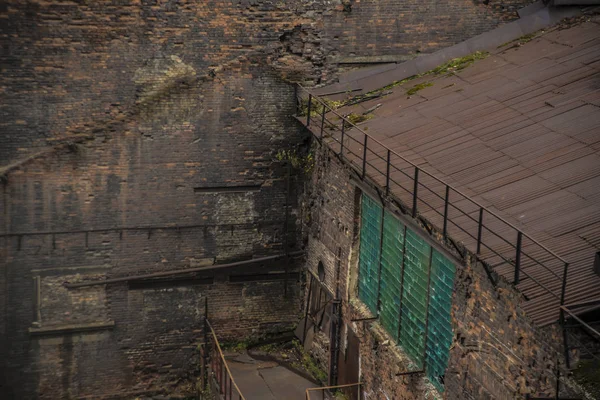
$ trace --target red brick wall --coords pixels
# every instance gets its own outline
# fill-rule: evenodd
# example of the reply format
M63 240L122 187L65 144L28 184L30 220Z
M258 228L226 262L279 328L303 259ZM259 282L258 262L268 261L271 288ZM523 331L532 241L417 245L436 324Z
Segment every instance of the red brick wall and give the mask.
M509 284L501 282L494 288L480 264L474 265L469 260L457 266L452 305L452 324L454 335L449 364L445 377L445 391L441 396L448 399L521 398L527 393L543 397L555 396L555 371L557 357L562 360L562 340L556 327L541 329L534 327L520 307L522 298ZM363 319L373 316L356 297L356 286L358 254L358 219L356 212L360 208L356 195L362 190L354 183L361 180L349 169L344 167L333 153L317 147L316 167L303 203L307 231L309 235L307 259L307 268L316 274L319 261L324 263L326 274L324 282L332 291L339 290L342 303L343 321L347 328L342 328L341 349L343 355L346 329L351 329L360 339L360 368L365 398L423 399L438 398L433 387L421 375L395 376L399 373L414 370L408 357L393 341L377 321L352 322L353 319ZM336 262L340 263L339 280L336 270ZM428 236L426 230L422 229L419 235ZM314 351L320 354L324 349L319 348Z

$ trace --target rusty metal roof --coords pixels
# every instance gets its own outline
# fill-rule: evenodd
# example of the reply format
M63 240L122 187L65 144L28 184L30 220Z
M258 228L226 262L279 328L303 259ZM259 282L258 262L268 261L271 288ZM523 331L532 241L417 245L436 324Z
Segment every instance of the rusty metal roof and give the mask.
M394 87L384 96L338 109L337 113L345 115L366 113L370 119L357 125L380 144L369 144L368 167L385 170L386 146L505 219L569 262L566 304L597 298L600 294L600 277L593 273L594 256L600 246L600 18L573 26L559 26L528 41L510 43L491 52L489 56L451 75L439 76L429 74ZM563 263L553 260L531 242L524 241L523 253L536 262L523 262L525 274L518 286L528 300L523 306L535 322L541 325L555 321L558 315L558 300L536 283L560 294ZM514 243L516 234L499 221L486 217L490 231L483 230L483 236L496 252L483 247L481 256L501 274L512 280L515 269L501 259L514 259L514 246L501 242ZM443 207L443 187L432 180L424 196L419 212L434 221ZM455 210L454 222L477 225L479 208L464 200L464 216ZM450 234L471 249L474 245L473 235L455 228ZM345 144L349 149L354 146L358 159L362 153L358 129L349 129L345 135L351 139L354 135L358 142ZM400 181L413 173L399 165L392 175ZM410 96L406 91L420 84L432 84ZM327 121L340 125L340 119L328 114Z

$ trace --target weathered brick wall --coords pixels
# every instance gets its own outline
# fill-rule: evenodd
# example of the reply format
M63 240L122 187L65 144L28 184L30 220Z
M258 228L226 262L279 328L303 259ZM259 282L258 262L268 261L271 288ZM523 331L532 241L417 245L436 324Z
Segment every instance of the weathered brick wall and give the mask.
M474 0L424 1L410 0L273 1L268 0L223 2L219 1L190 2L186 1L134 1L84 2L34 0L30 1L10 0L0 4L3 26L0 36L3 45L1 85L4 100L0 106L4 133L0 138L0 161L21 159L57 141L73 140L73 136L97 132L99 121L113 121L134 110L136 98L142 91L140 75L175 55L193 69L197 77L207 73L211 69L244 55L258 53L283 75L291 79L312 82L326 82L334 77L336 60L347 57L388 55L412 57L421 52L430 52L466 39L516 17L515 9L532 1L528 0ZM170 82L175 85L190 83L185 80Z
M445 375L445 391L441 396L448 399L522 398L528 393L544 396L554 396L556 360L562 357L561 339L558 330L551 327L543 330L535 328L519 306L522 299L510 285L500 282L497 288L493 286L482 267L469 261L458 265L454 286L451 317L454 337L448 368ZM306 195L303 199L304 215L310 215L306 228L309 235L307 259L307 268L316 273L318 262L323 262L326 272L325 283L333 290L340 288L344 323L360 338L360 370L366 398L377 399L383 398L408 399L438 398L434 387L420 375L396 376L396 374L418 369L405 353L397 346L379 323L371 321L355 322L351 320L372 317L372 312L356 298L356 281L358 254L358 225L357 210L361 209L357 194L361 191L349 177L354 174L342 165L330 151L321 149L317 151L315 172ZM337 283L335 264L340 260L340 276ZM342 354L345 340L342 336ZM419 234L428 235L424 229Z
M276 158L276 149L301 142L304 137L292 119L278 118L280 112L293 113L293 90L266 67L249 63L233 63L211 80L174 94L166 94L158 105L147 102L142 105L152 109L125 117L109 130L100 130L93 140L60 149L10 172L3 188L2 228L12 235L4 239L2 273L7 275L9 288L6 341L9 376L9 398L41 398L72 397L162 390L168 393L184 393L189 390L197 360L198 324L203 311L203 297L208 295L216 327L222 337L233 339L288 329L299 317L298 281L290 281L286 300L282 283L225 283L186 292L187 302L179 302L178 291L166 292L160 308L151 308L156 301L118 284L84 299L70 298L56 287L65 280L125 276L283 253L286 192L286 170ZM29 328L83 324L102 322L114 320L115 328L97 333L30 336ZM260 185L260 190L238 193L213 193L211 188L232 185ZM289 244L292 249L300 246L295 231L295 190L290 193L291 210ZM38 322L34 279L40 275L41 296ZM283 262L264 267L262 272L285 267ZM182 68L179 61L172 60L171 69ZM54 285L57 289L55 297L47 297ZM36 236L33 232L55 232Z
M3 311L0 333L5 333L0 355L10 373L10 387L1 388L10 398L69 397L166 389L181 393L189 386L191 348L197 337L193 323L206 292L215 301L217 326L227 338L278 330L296 319L297 298L281 301L282 283L215 284L155 293L152 289L131 291L123 283L83 295L67 295L56 286L62 279L112 277L182 268L216 260L222 262L282 252L286 170L275 160L278 149L300 147L307 137L293 119L293 89L286 81L324 82L335 78L337 56L396 54L414 55L416 44L428 38L421 51L429 51L459 41L515 16L511 11L493 11L488 6L464 0L453 0L465 14L441 8L437 11L404 2L354 2L349 13L342 3L325 1L123 1L83 2L32 0L11 0L0 3L2 56L0 80L2 132L0 136L0 176L3 193L0 220L0 239L0 307ZM30 336L29 328L101 322L114 321L114 328L81 335ZM234 185L263 186L246 194L207 193L208 188ZM353 232L346 226L327 242L333 252L337 240ZM437 34L423 34L427 21L436 21ZM292 193L291 226L299 213ZM300 247L299 235L290 234L290 247ZM438 24L440 14L450 12L447 26ZM161 308L151 308L159 296L168 296ZM62 297L43 298L53 286ZM64 232L54 234L28 235L37 232ZM397 26L406 26L406 32L394 31ZM363 34L374 25L381 29ZM290 294L299 289L290 283Z
M341 12L330 14L325 17L325 25L326 37L335 43L337 59L358 62L362 59L375 61L378 56L396 56L398 60L423 53L429 53L455 44L475 35L491 30L500 24L518 18L516 11L534 0L449 0L445 1L429 0L390 0L386 1L372 0L343 0L338 8Z

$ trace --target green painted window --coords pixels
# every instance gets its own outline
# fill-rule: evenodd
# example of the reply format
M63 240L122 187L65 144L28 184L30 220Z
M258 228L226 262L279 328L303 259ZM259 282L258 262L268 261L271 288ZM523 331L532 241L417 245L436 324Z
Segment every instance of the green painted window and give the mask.
M434 249L432 256L431 271L431 280L429 297L427 343L427 374L429 378L438 389L443 391L443 378L449 359L449 351L453 337L451 321L451 307L455 267L453 263Z
M382 209L380 205L368 196L362 195L362 202L359 262L359 276L358 289L359 297L371 311L373 314L377 313L378 299L380 252Z
M394 339L398 342L399 322L399 315L401 296L402 274L402 270L404 247L404 237L405 227L390 213L386 211L384 215L383 238L381 262L380 305L380 320L383 326Z
M425 351L425 335L427 312L427 306L429 271L431 248L423 239L409 229L406 234L404 272L400 332L400 344L419 367L423 367Z
M364 194L362 197L358 287L359 297L374 314L378 313L380 323L391 336L404 350L419 368L425 368L428 377L440 391L444 390L444 375L449 359L449 351L453 337L451 319L451 308L455 267L453 263L432 247L419 235L406 227L392 213L383 210L379 203Z

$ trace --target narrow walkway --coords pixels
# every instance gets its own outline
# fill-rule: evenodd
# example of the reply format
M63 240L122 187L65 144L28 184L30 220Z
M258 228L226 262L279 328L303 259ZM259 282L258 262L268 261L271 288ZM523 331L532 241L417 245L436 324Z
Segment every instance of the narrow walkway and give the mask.
M313 383L301 376L273 361L260 361L253 358L246 353L234 354L225 355L232 374L237 384L247 400L265 400L280 399L301 400L305 399L305 392L307 388L316 387Z

